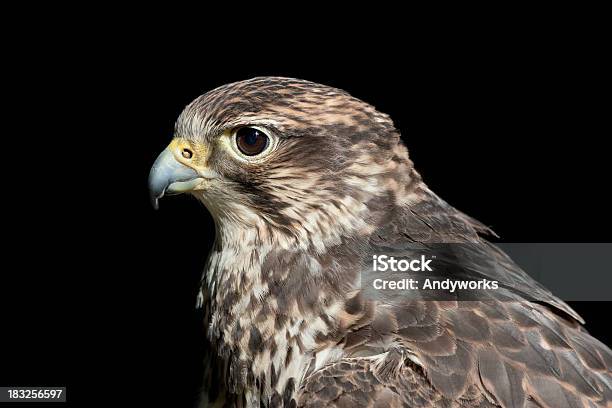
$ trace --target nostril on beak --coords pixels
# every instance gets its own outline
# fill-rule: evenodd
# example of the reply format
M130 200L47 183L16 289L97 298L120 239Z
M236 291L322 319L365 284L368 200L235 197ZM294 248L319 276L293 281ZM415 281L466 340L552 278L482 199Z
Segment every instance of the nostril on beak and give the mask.
M191 159L193 156L193 152L189 149L186 148L182 149L182 156L186 159Z

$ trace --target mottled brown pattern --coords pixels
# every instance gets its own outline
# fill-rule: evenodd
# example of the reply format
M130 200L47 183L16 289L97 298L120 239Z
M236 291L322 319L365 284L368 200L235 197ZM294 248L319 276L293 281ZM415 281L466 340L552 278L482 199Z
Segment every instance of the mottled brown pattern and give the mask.
M209 257L202 283L202 301L211 349L205 365L206 372L202 405L250 406L365 407L612 407L612 352L582 329L580 316L530 278L504 254L479 235L492 233L488 228L447 204L427 188L414 168L390 118L343 91L296 79L266 77L225 85L198 98L183 111L176 124L176 138L207 146L207 166L221 176L204 190L192 192L214 214L217 230L216 244ZM358 284L362 255L382 250L400 253L413 244L449 243L478 243L469 256L469 269L504 282L505 288L485 299L440 301L419 299L402 299L384 302L363 297ZM279 137L278 147L264 159L253 164L237 160L218 144L223 131L246 125L257 125Z

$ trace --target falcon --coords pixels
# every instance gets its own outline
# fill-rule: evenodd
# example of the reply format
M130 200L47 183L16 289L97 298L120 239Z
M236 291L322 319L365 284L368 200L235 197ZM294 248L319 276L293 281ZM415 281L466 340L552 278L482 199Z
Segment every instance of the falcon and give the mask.
M207 349L201 406L292 407L612 407L612 350L588 334L579 315L521 270L506 254L485 239L493 231L449 205L428 188L415 168L391 118L342 90L302 80L276 77L260 77L219 87L195 99L180 113L172 142L159 156L150 170L149 185L154 207L164 195L189 193L204 204L215 220L216 236L206 264L197 305L203 309ZM439 253L430 270L401 272L404 278L457 277L499 282L499 288L476 291L398 291L375 293L370 286L372 255L417 258Z

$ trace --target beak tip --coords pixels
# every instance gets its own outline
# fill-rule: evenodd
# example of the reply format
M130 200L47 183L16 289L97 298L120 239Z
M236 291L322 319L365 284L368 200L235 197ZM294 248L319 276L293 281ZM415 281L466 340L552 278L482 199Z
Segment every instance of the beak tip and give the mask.
M158 197L151 196L151 205L152 205L154 210L159 210L159 201Z

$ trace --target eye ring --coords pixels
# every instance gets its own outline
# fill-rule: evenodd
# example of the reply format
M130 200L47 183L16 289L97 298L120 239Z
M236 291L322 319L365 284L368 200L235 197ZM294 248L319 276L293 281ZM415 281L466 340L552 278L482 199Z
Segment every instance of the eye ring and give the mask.
M268 152L272 146L273 139L268 134L258 127L246 126L234 130L233 143L238 153L245 158L254 158L263 155L264 152Z

